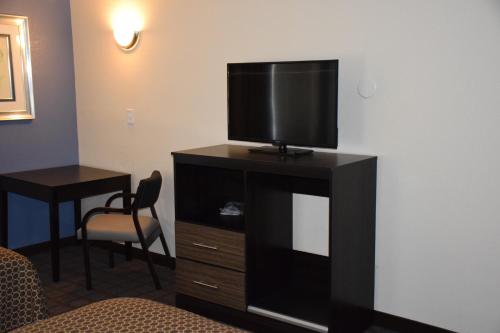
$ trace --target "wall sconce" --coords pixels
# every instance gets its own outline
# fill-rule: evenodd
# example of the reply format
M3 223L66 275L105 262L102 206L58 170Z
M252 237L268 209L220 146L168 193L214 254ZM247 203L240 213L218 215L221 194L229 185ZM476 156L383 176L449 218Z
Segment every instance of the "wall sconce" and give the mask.
M142 20L137 10L133 8L128 7L124 7L117 10L114 15L112 24L113 28L113 32L114 38L117 44L122 50L127 51L131 51L136 48L139 42L143 25Z
M113 32L114 37L116 42L121 49L126 51L130 51L134 49L137 45L139 41L140 35L140 31L133 31L135 30L129 28L127 29L117 29L115 28Z

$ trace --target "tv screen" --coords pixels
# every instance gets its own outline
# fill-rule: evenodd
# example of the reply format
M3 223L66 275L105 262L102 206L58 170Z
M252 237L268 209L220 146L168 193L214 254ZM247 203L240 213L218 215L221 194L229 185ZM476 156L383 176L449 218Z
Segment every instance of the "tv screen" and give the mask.
M269 143L281 145L291 145L317 147L337 148L338 135L337 124L338 68L338 60L323 60L319 61L309 61L262 63L233 63L227 65L228 75L228 136L230 140L235 140Z

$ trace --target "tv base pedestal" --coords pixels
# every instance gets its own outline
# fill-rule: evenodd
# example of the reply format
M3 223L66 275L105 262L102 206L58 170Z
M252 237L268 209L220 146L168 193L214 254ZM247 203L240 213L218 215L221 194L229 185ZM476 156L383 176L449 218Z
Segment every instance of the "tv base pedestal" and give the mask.
M293 148L289 148L285 145L274 145L272 146L265 146L249 148L248 150L253 153L258 153L278 155L289 156L299 156L312 154L313 150L309 149Z

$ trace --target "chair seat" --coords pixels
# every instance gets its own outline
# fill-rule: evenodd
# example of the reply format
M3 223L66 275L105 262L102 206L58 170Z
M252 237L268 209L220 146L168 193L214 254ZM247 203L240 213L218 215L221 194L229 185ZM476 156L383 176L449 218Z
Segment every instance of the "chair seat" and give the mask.
M140 241L131 215L117 214L99 214L91 218L87 224L87 240L94 240L119 241L127 241L137 243ZM146 239L161 226L160 225L157 219L147 216L139 216L138 219L145 239ZM81 228L78 231L78 238L81 239Z

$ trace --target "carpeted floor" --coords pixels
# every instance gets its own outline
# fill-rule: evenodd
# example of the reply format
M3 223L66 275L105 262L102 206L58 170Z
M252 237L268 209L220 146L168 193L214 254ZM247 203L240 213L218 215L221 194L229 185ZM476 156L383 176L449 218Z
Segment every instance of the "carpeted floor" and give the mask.
M155 290L146 262L138 259L127 262L121 254L115 254L115 268L108 268L108 251L92 246L90 255L93 287L91 291L86 290L83 260L81 248L77 246L69 246L61 249L61 281L57 283L52 282L51 273L50 252L48 251L29 256L31 260L38 269L46 295L50 315L54 315L74 309L99 300L126 296L147 298L169 304L175 304L174 285L174 271L166 267L157 265L155 266L159 275L163 290Z
M54 315L71 310L96 301L117 297L138 297L150 299L171 305L175 305L175 272L167 267L156 265L163 289L155 290L146 262L138 259L127 261L121 254L115 254L115 268L108 268L108 251L92 246L90 255L92 272L93 290L87 291L85 287L85 281L82 250L80 246L68 246L61 249L61 281L57 283L52 282L51 273L50 254L48 250L29 256L39 272L46 295L50 315ZM397 333L378 327L372 327L365 333Z

